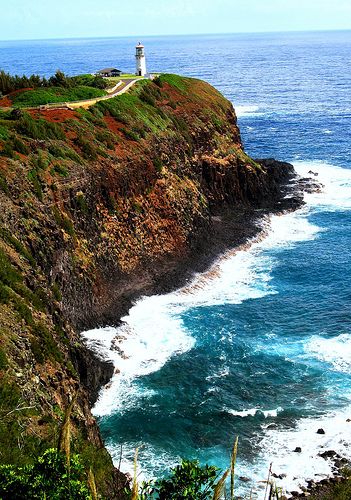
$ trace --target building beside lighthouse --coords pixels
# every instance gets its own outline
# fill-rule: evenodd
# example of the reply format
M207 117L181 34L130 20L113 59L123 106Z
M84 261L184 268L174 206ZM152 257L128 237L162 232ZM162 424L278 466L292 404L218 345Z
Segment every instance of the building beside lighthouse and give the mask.
M146 67L145 49L143 45L139 42L139 43L136 47L136 75L139 76L144 76L147 74Z

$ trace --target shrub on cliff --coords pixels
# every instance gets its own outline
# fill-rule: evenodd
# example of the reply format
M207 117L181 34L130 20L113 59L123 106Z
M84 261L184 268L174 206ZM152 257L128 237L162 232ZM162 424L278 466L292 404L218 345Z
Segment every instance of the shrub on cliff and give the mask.
M139 496L140 500L154 499L163 500L181 499L194 500L201 500L212 499L216 485L216 481L218 478L219 468L210 465L200 466L198 461L193 461L183 460L181 464L172 469L171 474L168 478L160 479L146 483L142 487L141 492Z
M27 113L22 113L15 126L18 132L24 136L35 139L56 139L65 140L65 135L61 126L56 123L52 123L41 118L36 120L31 115Z
M48 449L31 465L22 467L18 467L11 465L0 465L0 499L7 500L39 499L48 498L52 500L64 500L68 499L81 500L87 500L91 498L87 484L87 476L81 463L79 455L72 456L68 465L65 457L63 453L59 453L54 449Z

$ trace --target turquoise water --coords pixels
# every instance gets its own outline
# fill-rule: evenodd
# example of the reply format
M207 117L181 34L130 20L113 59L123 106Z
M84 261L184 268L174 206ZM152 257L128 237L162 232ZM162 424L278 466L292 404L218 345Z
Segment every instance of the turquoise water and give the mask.
M162 474L182 457L193 457L225 468L234 438L239 435L239 475L250 477L253 483L241 484L243 494L253 486L258 498L262 497L258 481L265 479L271 461L274 472L288 474L282 483L288 490L296 489L308 478L322 478L330 472L330 466L317 454L324 449L334 449L348 457L351 453L346 445L351 439L351 389L351 78L351 32L306 33L145 38L149 68L154 71L172 71L206 79L218 87L235 105L246 150L255 157L274 157L293 162L298 172L304 175L313 170L324 185L323 193L306 196L307 206L297 212L263 221L266 236L253 242L246 248L223 256L209 272L197 277L185 288L170 294L142 299L131 310L121 329L107 328L85 333L98 349L111 357L121 372L103 392L93 412L98 416L104 438L117 463L121 444L123 448L122 464L125 470L131 470L134 449L140 446L140 468L145 477ZM134 39L101 39L41 42L0 42L0 66L12 71L47 74L59 68L72 74L112 65L129 72L133 69ZM121 359L110 347L115 336L127 359ZM325 428L326 435L315 434L319 427ZM301 446L302 454L293 453L295 446Z

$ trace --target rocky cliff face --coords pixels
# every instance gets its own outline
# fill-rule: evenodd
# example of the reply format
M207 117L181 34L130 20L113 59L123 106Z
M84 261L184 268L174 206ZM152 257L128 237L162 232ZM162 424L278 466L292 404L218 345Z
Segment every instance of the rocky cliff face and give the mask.
M0 462L24 462L40 449L55 442L62 415L73 395L79 393L73 416L76 447L94 469L102 492L113 498L114 481L111 477L112 463L103 447L96 423L89 411L100 386L109 380L113 369L110 364L97 359L82 346L78 333L82 329L116 322L138 295L175 286L191 270L206 265L215 254L255 232L254 211L280 207L281 185L292 176L291 166L272 161L254 161L244 153L232 105L205 82L164 74L153 82L141 81L130 93L98 104L89 110L70 111L66 110L0 112L0 451ZM10 437L9 451L3 450Z

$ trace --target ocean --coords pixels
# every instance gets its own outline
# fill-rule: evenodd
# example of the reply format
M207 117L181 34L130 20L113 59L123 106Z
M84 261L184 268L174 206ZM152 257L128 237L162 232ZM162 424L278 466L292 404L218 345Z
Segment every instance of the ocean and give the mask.
M264 236L252 241L248 247L220 256L212 268L181 289L165 295L141 298L129 312L120 328L108 327L84 333L88 343L113 360L121 372L115 375L109 388L103 389L94 409L107 447L118 465L122 446L122 471L132 471L134 451L139 448L139 470L144 478L163 475L183 458L197 459L226 469L235 437L239 436L237 474L250 480L237 480L238 490L244 497L263 498L265 481L271 462L274 473L287 476L277 482L289 491L298 489L306 479L322 479L331 473L331 465L318 454L331 448L343 456L351 457L351 377L351 31L330 32L219 35L144 38L148 69L155 72L173 72L206 80L218 88L235 106L246 151L255 158L272 157L291 162L302 176L313 170L323 185L322 193L306 194L304 207L293 213L268 218L262 221ZM59 68L69 74L89 72L108 66L118 67L126 72L133 71L135 38L110 38L17 42L0 42L0 68L16 73L49 75ZM117 335L127 358L122 359L109 347ZM326 434L316 433L322 427Z

